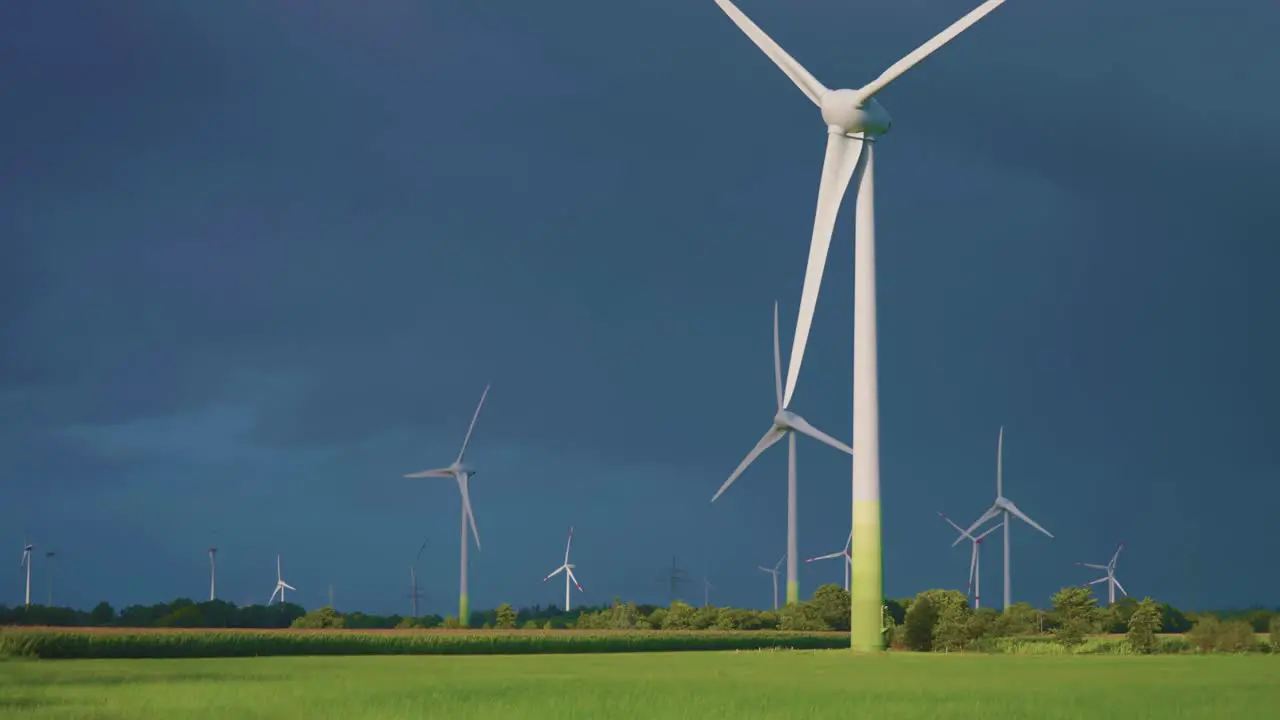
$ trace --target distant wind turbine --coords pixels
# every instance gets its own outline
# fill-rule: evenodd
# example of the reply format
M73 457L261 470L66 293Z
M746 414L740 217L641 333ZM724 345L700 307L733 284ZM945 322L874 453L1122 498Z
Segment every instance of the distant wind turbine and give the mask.
M678 598L679 586L690 582L685 575L685 570L678 566L676 556L673 556L671 566L668 570L664 571L663 576L658 579L658 582L666 583L668 587L669 603L673 603Z
M469 480L477 471L464 464L464 457L478 417L490 387L486 385L469 427L457 459L449 466L442 468L404 475L408 478L454 478L458 486L461 497L462 512L461 529L461 546L459 612L458 620L461 626L468 627L470 619L468 589L468 550L467 531L469 525L478 550L480 550L480 543L470 500L468 486Z
M704 574L703 582L704 592L704 608L710 606L709 599L709 591L715 587Z
M209 598L210 602L214 601L216 596L216 565L215 558L217 551L217 547L208 547L208 553L210 564L210 591Z
M274 590L267 603L269 606L278 593L280 599L280 603L284 605L285 599L285 589L297 591L295 588L287 583L282 579L280 554L278 552L277 557L277 582Z
M775 301L773 323L773 350L776 411L772 425L711 499L714 503L760 455L786 435L788 439L787 564L786 598L789 605L799 601L797 549L798 544L796 449L796 432L801 433L852 456L853 451L850 447L813 426L808 421L787 409L783 393L778 321L778 306Z
M771 575L772 579L773 599L773 608L776 612L779 608L778 580L781 564L785 561L787 556L784 554L775 565L772 569L762 566L757 566L759 570Z
M1122 541L1109 563L1105 565L1092 564L1077 562L1076 565L1105 571L1106 574L1102 577L1085 584L1085 588L1106 581L1108 585L1108 605L1115 605L1115 591L1118 587L1127 598L1127 593L1116 577L1115 571L1118 558L1125 545Z
M28 543L24 539L23 548L23 552L20 569L25 568L26 579L25 586L25 607L30 607L31 602L30 598L31 592L31 558L35 545Z
M569 563L570 548L573 535L573 529L571 526L569 533L562 565L545 577L543 581L544 583L553 577L561 573L565 573L565 596L564 611L568 612L570 608L570 582L581 594L583 591L576 578L573 572L574 565Z
M1002 468L1003 426L998 435L997 472L997 495L993 504L981 517L965 530L966 534L971 535L984 523L1003 514L1003 567L1004 583L1003 608L1008 609L1011 605L1010 516L1015 517L1052 539L1054 536L1021 511L1014 503L1003 495ZM966 537L963 535L955 540L953 547Z
M991 527L976 537L966 531L941 512L937 514L960 533L962 538L968 538L972 543L971 560L968 582L969 586L969 594L972 596L975 610L980 607L980 547L985 537L1004 525L1004 521Z
M806 563L831 559L842 558L845 560L844 564L844 583L843 587L846 592L850 592L850 571L852 563L852 541L853 535L851 531L844 548L840 551L812 558L806 559Z
M414 563L409 567L411 582L411 589L410 593L412 618L416 618L420 617L418 613L418 602L421 596L419 592L416 577L416 569L421 556L425 549L427 544L427 540L425 537L415 557Z

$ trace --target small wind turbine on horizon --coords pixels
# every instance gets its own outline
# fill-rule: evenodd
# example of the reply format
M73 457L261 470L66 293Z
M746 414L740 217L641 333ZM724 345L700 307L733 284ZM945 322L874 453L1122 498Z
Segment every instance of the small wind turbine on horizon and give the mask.
M761 454L785 436L788 440L787 551L786 557L787 567L786 601L789 605L800 601L797 560L798 546L796 445L796 432L801 433L848 454L853 455L853 449L813 426L803 418L787 409L783 393L778 320L778 305L775 300L773 319L773 356L776 409L773 424L714 495L712 499L713 504Z
M277 582L274 590L268 601L267 605L270 605L278 593L280 600L280 604L285 604L285 589L297 591L295 588L287 583L282 579L280 554L278 552L277 557Z
M216 566L215 557L218 550L216 547L209 547L207 552L209 557L210 565L210 589L209 598L210 602L214 601L216 597Z
M1105 565L1077 562L1076 565L1105 571L1106 574L1102 577L1085 584L1085 588L1103 582L1108 582L1108 605L1115 605L1115 591L1118 587L1127 598L1128 594L1115 576L1116 562L1126 543L1122 542L1109 562Z
M844 583L843 587L846 592L850 592L850 574L852 563L852 544L853 534L851 530L844 548L840 551L812 558L806 559L806 563L839 558L844 558Z
M715 1L744 34L778 66L820 111L827 139L807 264L782 407L789 405L803 360L838 211L851 181L855 188L853 351L853 443L857 451L852 467L853 503L851 520L859 552L852 570L854 595L851 599L851 647L863 651L883 650L883 563L880 493L879 428L875 264L874 148L876 139L891 130L892 120L875 95L1005 2L988 0L887 68L877 78L857 89L834 89L826 87L728 0ZM751 111L729 106L718 120L731 126Z
M570 609L570 583L577 588L580 593L584 592L577 580L573 572L574 565L569 563L570 548L573 535L573 527L570 527L569 533L562 565L542 579L544 583L553 577L563 572L565 573L565 601L563 609L567 613Z
M757 566L758 569L771 575L772 580L773 598L773 608L775 611L779 609L778 580L782 563L787 559L785 553L775 565L772 569L762 566Z
M997 465L997 494L993 505L958 537L953 543L953 547L961 542L967 535L971 535L982 525L988 521L1002 515L1003 535L1003 574L1004 578L1003 601L1003 609L1008 609L1011 605L1010 515L1015 517L1052 539L1054 536L1021 511L1014 503L1003 495L1002 468L1003 429L1001 425L998 436Z
M31 603L30 597L31 593L31 558L35 545L27 542L24 538L23 547L23 551L20 569L25 569L26 580L25 581L25 594L24 607L29 608Z
M985 537L1004 525L1003 521L991 527L976 537L962 528L941 512L937 512L938 515L960 533L962 538L968 538L972 543L971 559L968 582L969 586L969 593L972 597L974 609L980 608L980 547Z
M479 552L481 547L470 500L468 487L470 478L476 474L476 470L464 464L464 457L479 415L490 387L486 385L469 426L459 454L454 462L448 467L408 474L404 478L453 478L457 483L461 497L461 530L459 602L459 611L458 622L463 627L468 627L470 619L468 588L468 545L467 532L469 526Z

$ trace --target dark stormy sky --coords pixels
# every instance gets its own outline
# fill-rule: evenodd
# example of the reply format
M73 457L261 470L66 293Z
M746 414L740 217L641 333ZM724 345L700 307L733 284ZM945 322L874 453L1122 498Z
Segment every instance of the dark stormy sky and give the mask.
M577 525L576 561L588 601L664 599L658 575L674 553L695 578L707 568L718 603L767 605L770 565L785 548L785 451L773 450L713 507L708 499L772 418L770 306L781 301L783 348L790 347L825 137L818 113L709 0L492 2L381 0L7 3L0 13L0 538L13 554L0 602L21 601L20 541L38 544L34 586L43 599L54 548L56 602L129 604L207 592L206 546L219 546L219 595L237 602L267 599L277 550L303 605L321 605L331 582L340 608L407 611L407 567L425 535L424 585L432 611L455 609L460 500L450 480L403 480L400 475L452 461L484 384L494 383L469 452L482 553L472 553L472 604L558 602L562 586L539 582L559 562L568 525ZM1280 8L1254 0L1012 0L879 96L896 121L878 151L879 298L885 565L889 595L965 585L968 555L934 511L972 520L993 500L996 429L1006 426L1006 494L1058 538L1014 527L1014 598L1043 604L1057 587L1094 577L1072 561L1103 562L1126 539L1118 575L1128 590L1192 607L1278 602L1280 454L1276 175L1280 102L1272 89ZM742 0L739 6L830 87L859 85L972 7L972 0ZM794 409L834 435L851 437L852 203L840 218ZM850 462L824 446L800 443L801 554L836 551L849 531ZM841 575L835 563L801 568L804 593ZM986 597L999 597L999 542L984 554Z

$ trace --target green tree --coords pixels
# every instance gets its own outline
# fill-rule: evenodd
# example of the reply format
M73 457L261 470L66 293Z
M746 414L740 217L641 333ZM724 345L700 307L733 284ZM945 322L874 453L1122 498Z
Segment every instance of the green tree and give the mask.
M837 584L825 584L818 587L813 594L810 603L825 625L832 630L849 632L850 612L850 594Z
M1149 654L1155 652L1157 645L1156 631L1160 628L1162 620L1160 608L1150 597L1146 597L1138 603L1128 618L1126 638L1131 649L1135 652L1141 654Z
M325 606L309 612L293 621L290 627L302 629L332 629L343 628L347 625L343 616L331 607Z
M517 621L517 613L513 607L507 603L501 603L496 610L496 627L507 629L515 628Z
M674 600L668 608L662 625L662 629L683 630L693 629L696 609L681 600Z
M931 631L931 650L954 651L962 649L973 639L971 635L972 610L965 595L958 590L926 590L917 597L917 603L922 599L927 599L934 613L934 621Z
M204 619L196 606L192 605L184 605L156 621L156 625L162 627L182 627L191 628L204 626Z
M1269 623L1269 643L1273 653L1280 653L1280 614L1274 614Z
M902 636L903 644L907 649L917 651L928 651L932 649L933 637L933 630L938 618L938 611L933 605L929 598L921 594L912 601L906 613Z
M1042 620L1042 613L1024 601L1012 605L1004 610L996 620L991 631L994 635L1000 637L1015 637L1033 635L1039 633Z
M1175 634L1186 633L1192 628L1192 622L1181 611L1166 603L1160 603L1160 607L1162 612L1162 620L1161 633Z
M1052 599L1058 622L1055 634L1059 641L1069 647L1081 644L1086 635L1096 632L1099 619L1099 610L1095 596L1088 587L1069 586L1061 589Z
M819 609L810 602L799 602L784 606L779 611L779 629L791 631L822 631L830 629L829 625L825 622Z
M109 624L115 620L116 613L113 607L108 603L104 601L96 605L90 613L90 619L93 625L98 626L104 626Z
M460 624L456 616L449 615L445 617L441 625L444 629L456 629L460 628Z

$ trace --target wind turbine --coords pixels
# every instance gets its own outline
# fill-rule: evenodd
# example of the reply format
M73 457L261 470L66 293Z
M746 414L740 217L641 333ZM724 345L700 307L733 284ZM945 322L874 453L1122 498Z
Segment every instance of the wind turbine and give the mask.
M980 607L980 547L985 537L1005 524L1003 522L991 527L976 537L962 528L942 513L938 511L938 515L960 533L962 538L968 538L972 544L971 561L968 581L969 585L969 592L972 596L975 610Z
M778 304L774 303L773 342L774 374L777 408L773 424L712 498L712 502L719 498L736 480L755 459L786 435L788 439L787 568L786 603L791 604L799 602L797 550L797 486L796 463L796 432L801 433L844 452L852 454L852 449L813 426L800 416L786 409L783 400L778 321Z
M53 596L52 592L53 586L53 565L52 560L59 555L56 551L50 550L45 553L47 568L47 607L53 608Z
M581 594L583 591L572 571L575 565L569 563L569 555L571 543L573 535L573 528L571 526L566 546L563 564L543 579L544 583L553 577L563 572L565 573L565 599L564 610L567 614L570 608L570 582Z
M1007 610L1011 605L1010 516L1016 517L1052 539L1054 536L1021 511L1015 504L1003 495L1002 474L1002 461L1003 427L1000 427L998 437L997 472L997 496L992 506L959 537L953 543L953 547L987 521L996 517L1002 515L1004 555L1003 560L1004 587L1003 608Z
M1127 598L1127 592L1123 587L1115 576L1115 570L1118 557L1124 547L1124 543L1122 542L1109 562L1105 565L1094 564L1077 562L1076 565L1096 569L1104 570L1106 574L1101 578L1095 580L1085 584L1086 587L1100 583L1104 581L1108 583L1108 605L1114 605L1115 601L1115 591L1117 587Z
M843 587L846 592L850 592L850 570L852 563L852 545L853 533L851 532L844 548L840 551L812 558L806 559L806 563L831 559L840 558L845 559L844 568L844 583Z
M216 567L215 556L217 552L217 547L208 547L208 553L210 564L210 591L209 598L210 602L215 601L216 579Z
M776 612L779 608L778 585L778 579L780 572L780 567L787 557L785 554L775 565L772 569L762 566L757 566L759 570L772 575L773 599L773 608Z
M421 556L427 545L427 539L425 539L415 557L414 563L409 567L411 582L411 590L410 594L411 600L412 618L419 618L418 609L418 601L421 596L419 592L416 577L416 568Z
M880 499L876 296L875 287L874 140L890 130L891 119L874 95L1003 3L1004 0L988 0L881 73L876 79L856 90L826 88L728 0L715 0L722 10L820 109L828 136L805 277L782 407L789 406L803 359L837 213L850 180L857 176L855 224L853 396L853 447L858 449L853 461L853 532L860 551L853 568L853 589L859 590L851 600L851 646L858 651L882 650L885 642L882 630L883 584Z
M658 578L658 582L662 582L668 584L669 600L669 604L674 603L677 598L679 586L690 582L685 575L685 570L679 567L677 563L677 558L673 555L671 567L663 573L663 577Z
M295 588L282 580L280 555L278 552L277 557L277 582L274 590L268 601L267 605L270 605L278 593L282 605L285 601L285 589L297 591Z
M31 581L31 558L35 545L28 543L24 540L23 547L23 553L20 565L20 569L25 568L26 581L25 582L25 607L30 607Z
M458 621L462 627L468 627L470 618L468 590L468 550L467 531L469 525L478 550L480 550L480 543L470 500L468 486L469 480L477 471L464 464L464 456L481 409L487 396L490 386L486 385L467 432L459 454L454 462L448 467L404 475L408 478L454 478L458 486L461 497L461 544L459 612Z
M704 603L703 607L709 607L709 591L714 588L714 585L710 583L709 579L704 575L703 581L704 593Z

